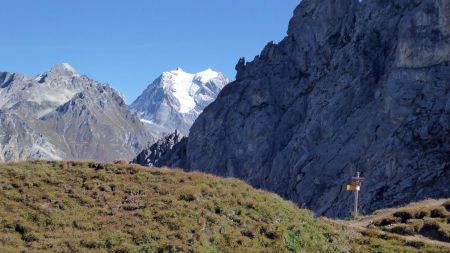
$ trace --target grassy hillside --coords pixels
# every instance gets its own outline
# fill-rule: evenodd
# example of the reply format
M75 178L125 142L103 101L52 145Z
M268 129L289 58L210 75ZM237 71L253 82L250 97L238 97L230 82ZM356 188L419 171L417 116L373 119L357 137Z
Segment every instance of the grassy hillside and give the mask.
M375 220L369 227L374 228L380 228L384 231L401 235L410 236L418 236L428 238L428 239L443 242L450 243L450 199L436 205L417 205L409 207L401 208L381 218Z
M450 215L449 211L450 207L450 200L446 199L430 199L419 202L411 203L403 207L378 210L369 216L364 216L357 219L347 220L328 220L357 232L363 236L357 238L353 246L360 245L365 245L368 252L450 252L449 229Z
M187 173L177 170L149 169L129 164L102 164L91 162L43 162L38 161L12 164L0 164L0 252L189 252L450 252L447 247L415 243L395 237L384 237L377 234L362 234L351 228L321 219L314 219L309 211L303 210L273 194L254 189L239 180L223 179L198 173Z

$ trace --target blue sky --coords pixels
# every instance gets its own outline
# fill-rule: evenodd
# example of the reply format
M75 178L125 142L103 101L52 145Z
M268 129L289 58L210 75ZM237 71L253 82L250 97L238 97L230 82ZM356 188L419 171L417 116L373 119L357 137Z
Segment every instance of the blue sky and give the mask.
M132 102L145 88L154 79L162 72L180 67L189 72L197 72L211 67L233 78L235 74L234 67L240 57L244 56L249 60L259 53L267 42L281 40L286 34L288 23L293 11L299 0L128 0L38 0L1 0L0 17L0 71L18 72L30 76L46 71L57 63L68 62L79 72L101 82L107 82L125 94L128 103Z

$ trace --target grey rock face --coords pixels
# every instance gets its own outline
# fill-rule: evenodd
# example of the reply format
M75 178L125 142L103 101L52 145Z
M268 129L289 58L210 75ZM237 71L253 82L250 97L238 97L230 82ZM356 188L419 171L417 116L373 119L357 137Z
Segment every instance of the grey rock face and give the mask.
M124 159L129 160L149 142L153 141L153 137L144 127L137 117L130 112L120 94L108 85L101 84L84 76L78 75L74 69L68 64L58 64L49 71L36 77L30 78L18 74L0 73L0 108L3 112L2 127L3 138L0 143L1 156L3 161L11 161L33 159L47 159L51 160L68 159L90 159L108 161Z
M345 216L350 213L353 195L343 188L358 169L366 179L361 191L361 209L367 213L379 208L392 206L429 197L449 197L450 193L450 2L441 0L362 0L303 0L295 11L288 30L288 36L278 44L269 43L252 62L239 61L237 80L224 88L215 102L208 106L192 126L188 140L176 146L177 150L184 149L186 153L165 165L181 165L187 170L196 170L243 179L255 186L276 192L302 206L313 209L317 215Z
M224 86L231 81L221 73L209 69L195 74L188 73L179 68L178 69L164 73L151 84L147 88L130 106L133 111L139 113L142 120L152 131L163 135L177 130L187 136L190 128L195 120L205 107L213 101Z
M186 138L181 135L178 131L176 131L162 138L155 143L150 146L142 151L132 162L133 163L142 165L147 166L161 166L169 161L167 160L173 161L175 156L178 152L174 151L174 146L180 143L180 142L184 142ZM172 152L169 157L168 152Z
M32 160L36 159L55 160L60 160L65 154L60 151L43 136L28 125L18 117L16 115L7 113L0 111L0 162L14 161L19 160Z

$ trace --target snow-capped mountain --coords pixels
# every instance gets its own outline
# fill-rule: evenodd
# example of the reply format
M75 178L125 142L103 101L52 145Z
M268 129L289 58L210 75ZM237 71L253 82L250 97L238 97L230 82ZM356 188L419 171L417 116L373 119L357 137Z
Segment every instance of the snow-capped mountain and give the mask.
M195 120L208 104L214 101L223 87L231 81L221 73L209 69L195 74L188 73L179 68L175 70L166 72L161 75L151 84L147 88L131 105L132 110L139 113L142 122L146 123L148 127L154 131L161 133L169 133L177 129L184 135L188 135L189 129Z
M27 77L16 73L0 72L0 161L10 161L32 159L47 159L51 160L68 159L89 159L109 161L123 159L128 160L149 143L155 140L137 117L130 112L122 97L122 95L108 85L99 83L85 76L77 74L74 68L66 63L55 65L50 71L34 77Z

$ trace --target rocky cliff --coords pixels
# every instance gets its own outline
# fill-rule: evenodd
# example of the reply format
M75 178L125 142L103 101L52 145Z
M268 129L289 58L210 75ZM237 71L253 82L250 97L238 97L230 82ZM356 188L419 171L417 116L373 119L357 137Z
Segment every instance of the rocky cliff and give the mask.
M164 166L164 164L180 159L181 156L184 156L186 150L176 151L174 149L175 145L179 144L182 142L186 141L186 137L184 137L177 131L176 131L159 139L159 140L140 152L135 159L132 160L131 163L138 164L142 164L148 166ZM172 164L172 166L180 166L181 165ZM175 157L179 152L180 157ZM183 147L180 144L179 147Z
M317 215L340 216L348 215L351 209L353 195L344 188L356 171L361 171L365 179L361 194L361 209L365 212L424 198L450 196L450 0L302 0L289 24L288 36L278 44L269 43L258 57L247 63L242 58L237 65L237 80L224 88L216 101L206 108L191 128L189 139L174 147L186 153L165 165L181 165L187 170L198 170L210 173L241 178L255 186L276 192L302 206L313 209Z
M70 159L92 159L106 161L125 159L130 159L153 139L151 133L147 131L137 117L131 113L120 94L108 85L99 83L85 76L77 74L75 70L68 64L58 64L47 72L35 77L26 77L22 75L4 72L0 72L0 161L12 161L32 159L47 159L51 160Z

